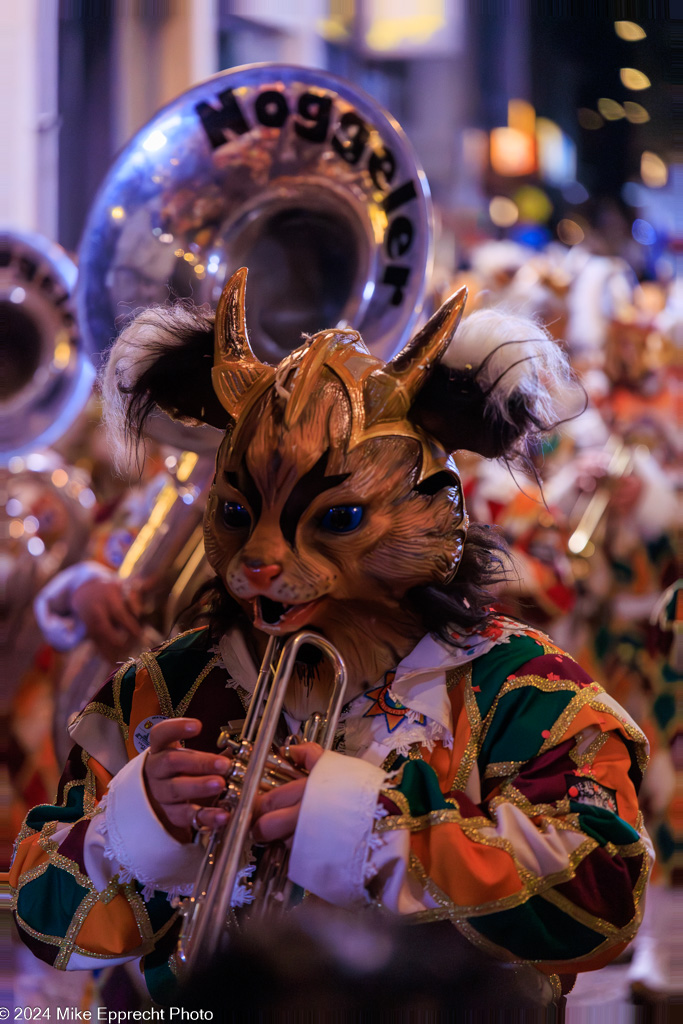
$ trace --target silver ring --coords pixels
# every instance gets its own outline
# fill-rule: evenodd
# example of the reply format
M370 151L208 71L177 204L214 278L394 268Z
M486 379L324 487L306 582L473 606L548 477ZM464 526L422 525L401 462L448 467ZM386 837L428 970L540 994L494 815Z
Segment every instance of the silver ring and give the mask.
M196 832L200 832L205 830L205 826L204 826L198 821L198 816L202 808L201 807L197 807L193 815L191 826Z

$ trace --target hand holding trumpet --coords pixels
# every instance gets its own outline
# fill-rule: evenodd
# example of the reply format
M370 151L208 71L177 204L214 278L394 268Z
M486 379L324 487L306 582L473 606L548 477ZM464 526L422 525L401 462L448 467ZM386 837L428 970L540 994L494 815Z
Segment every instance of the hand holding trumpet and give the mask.
M180 842L191 842L195 828L216 829L228 822L228 811L210 805L224 788L233 763L228 757L185 748L180 743L200 734L203 724L195 718L177 718L158 723L150 731L150 750L144 770L147 793L155 813L170 835ZM282 785L257 797L252 818L252 835L256 842L288 841L294 835L307 779L303 778ZM310 772L324 750L318 743L304 743L289 747L290 757L295 766Z

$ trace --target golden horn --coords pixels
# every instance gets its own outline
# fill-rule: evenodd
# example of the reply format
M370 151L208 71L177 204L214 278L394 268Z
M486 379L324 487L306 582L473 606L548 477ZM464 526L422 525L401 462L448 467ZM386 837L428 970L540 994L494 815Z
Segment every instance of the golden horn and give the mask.
M274 369L263 363L256 357L251 348L246 327L245 300L247 269L243 267L236 271L224 287L216 310L214 332L215 337L212 381L215 393L226 411L236 420L263 392L274 376Z
M467 289L463 287L447 300L429 320L417 335L382 369L370 375L364 387L365 427L377 427L383 423L403 419L408 413L419 391L429 376L434 365L446 350L460 321L467 297Z
M246 324L245 305L246 284L248 271L244 266L235 272L224 287L215 313L215 336L214 367L223 362L238 359L248 362L259 362L250 346Z
M412 402L429 375L434 365L441 357L450 343L461 319L467 297L467 287L462 287L441 305L425 325L385 367L385 372L396 380L405 396Z

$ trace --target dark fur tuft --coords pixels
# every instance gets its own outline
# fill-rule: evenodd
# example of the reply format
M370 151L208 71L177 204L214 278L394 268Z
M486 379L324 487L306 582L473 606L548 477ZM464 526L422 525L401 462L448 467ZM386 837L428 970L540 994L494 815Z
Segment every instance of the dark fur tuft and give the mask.
M124 329L111 349L102 379L102 389L109 434L119 462L127 462L132 452L138 454L145 425L155 410L160 409L173 418L194 425L202 423L225 429L230 421L213 390L211 376L214 352L214 314L186 303L171 307L153 307L142 312Z

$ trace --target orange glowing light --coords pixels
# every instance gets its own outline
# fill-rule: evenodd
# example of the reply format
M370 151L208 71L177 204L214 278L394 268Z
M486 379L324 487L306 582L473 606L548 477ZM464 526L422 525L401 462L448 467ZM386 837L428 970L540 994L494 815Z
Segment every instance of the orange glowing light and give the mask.
M490 136L490 155L491 165L494 171L503 176L520 176L534 173L537 165L535 139L531 136L515 128L507 127L500 127L492 130Z

